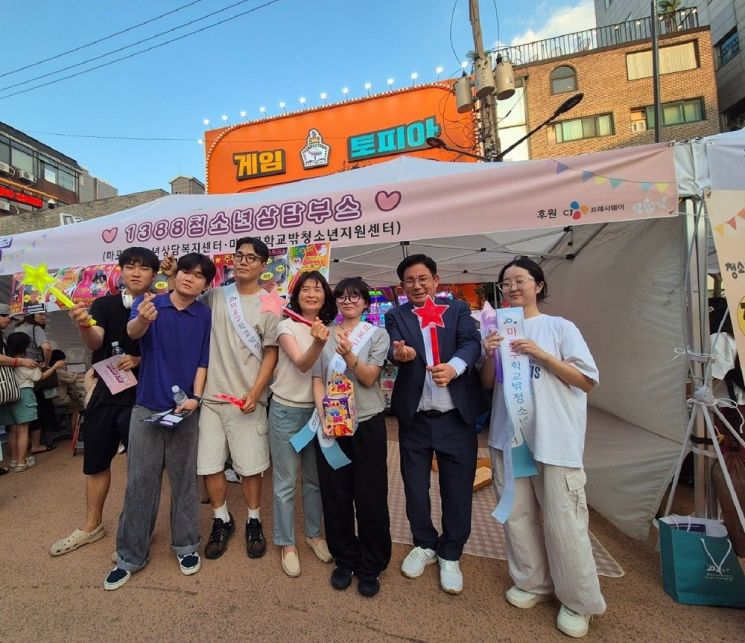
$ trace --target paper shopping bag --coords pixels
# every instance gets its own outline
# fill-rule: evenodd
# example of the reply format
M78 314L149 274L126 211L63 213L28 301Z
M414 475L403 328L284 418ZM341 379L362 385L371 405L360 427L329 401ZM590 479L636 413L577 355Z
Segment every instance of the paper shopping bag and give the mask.
M663 586L666 593L679 603L728 607L745 607L745 577L724 526L715 520L677 516L667 516L659 520L660 546Z

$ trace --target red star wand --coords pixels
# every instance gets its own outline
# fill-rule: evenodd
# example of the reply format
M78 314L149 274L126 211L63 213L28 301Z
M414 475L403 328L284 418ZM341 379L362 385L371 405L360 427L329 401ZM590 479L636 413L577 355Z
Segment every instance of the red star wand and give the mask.
M420 326L422 329L429 328L432 348L433 366L440 363L440 358L438 338L436 329L438 326L444 328L445 324L443 320L443 315L449 306L445 304L436 304L429 295L423 306L414 306L412 312L420 318Z
M312 327L312 322L297 313L286 306L287 302L278 294L276 290L273 290L269 293L264 293L260 294L261 304L260 312L270 312L280 317L284 314L296 321Z

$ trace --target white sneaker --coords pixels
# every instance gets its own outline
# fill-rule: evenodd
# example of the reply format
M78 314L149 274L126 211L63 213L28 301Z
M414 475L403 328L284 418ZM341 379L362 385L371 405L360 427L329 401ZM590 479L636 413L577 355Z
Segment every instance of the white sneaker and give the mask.
M553 598L551 594L539 594L523 590L513 585L506 593L505 596L507 601L514 606L523 609L528 609L533 607L537 604L543 602L549 601Z
M405 558L401 567L401 573L408 578L414 579L420 577L423 573L426 566L435 563L436 559L436 554L435 550L419 547L418 546L413 548Z
M446 593L458 595L463 591L463 578L459 566L459 561L450 561L438 557L440 572L440 583L442 588Z
M589 626L592 616L579 614L562 604L557 617L557 626L560 631L569 636L575 638L583 638L588 632Z
M227 481L231 483L241 483L242 477L238 474L231 468L229 468L224 470L224 474Z

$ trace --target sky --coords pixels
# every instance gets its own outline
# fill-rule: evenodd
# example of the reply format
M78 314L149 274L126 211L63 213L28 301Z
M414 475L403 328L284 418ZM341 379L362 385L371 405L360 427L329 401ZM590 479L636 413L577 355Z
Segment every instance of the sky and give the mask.
M117 187L122 194L158 188L169 190L169 181L177 175L195 176L204 182L204 147L198 143L207 129L259 118L262 105L267 116L281 114L280 101L288 112L299 109L323 104L320 94L326 92L328 102L343 100L342 87L349 87L349 99L366 95L365 82L372 85L371 93L387 90L387 78L394 78L393 89L412 85L411 73L418 73L417 83L436 81L436 68L443 67L442 78L457 75L467 52L474 48L468 14L468 0L153 0L65 0L0 0L4 46L0 64L0 120L77 160L89 172ZM479 0L484 47L529 42L594 27L593 0L523 0L517 3L500 0ZM78 73L123 57L127 58L85 73Z

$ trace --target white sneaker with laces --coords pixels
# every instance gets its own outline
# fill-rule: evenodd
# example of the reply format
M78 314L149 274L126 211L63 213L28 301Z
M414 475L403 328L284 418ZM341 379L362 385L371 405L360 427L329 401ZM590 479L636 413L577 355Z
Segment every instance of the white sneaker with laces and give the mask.
M548 601L552 599L552 594L539 594L523 590L513 585L506 593L505 596L507 601L514 606L523 609L528 609L533 607L539 603Z
M438 557L440 572L440 583L442 588L446 593L458 595L463 591L463 578L459 566L459 561L450 561Z
M557 626L560 631L569 636L575 638L583 638L588 632L590 622L593 616L579 614L562 604L557 617Z
M423 573L426 566L435 563L437 556L434 550L417 546L413 548L405 558L402 564L401 569L402 574L408 578L414 579L420 577Z

